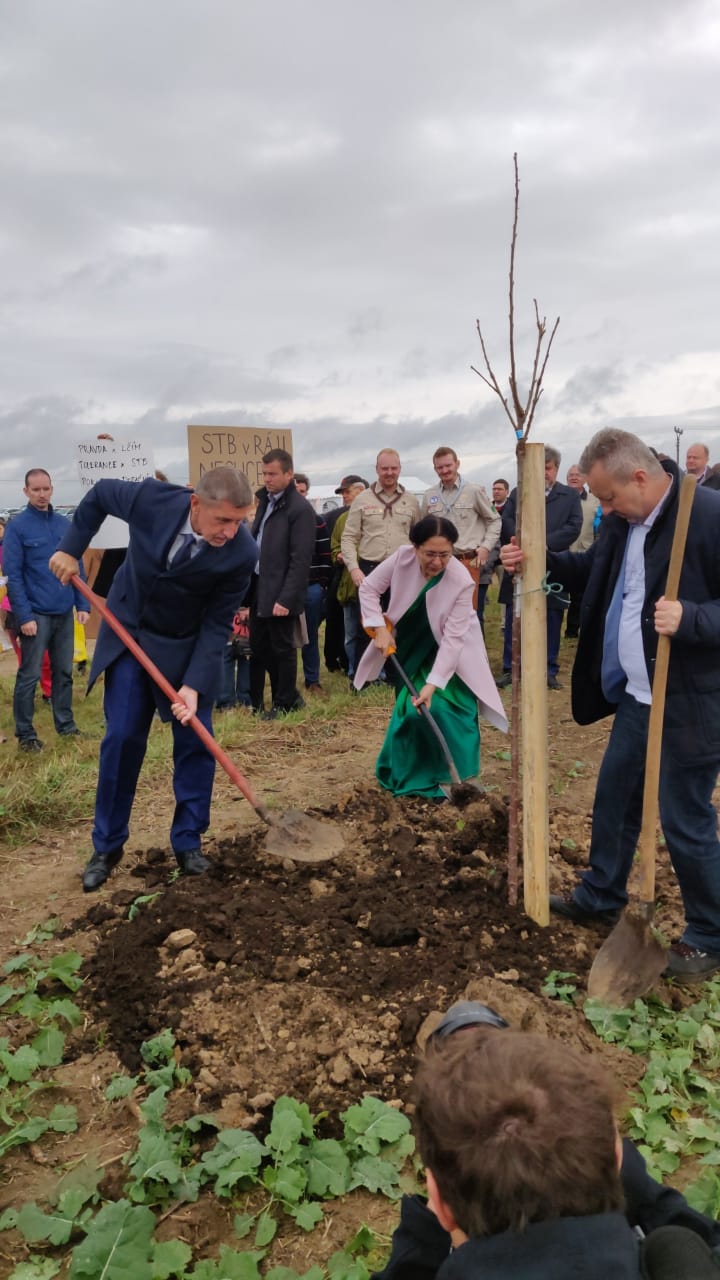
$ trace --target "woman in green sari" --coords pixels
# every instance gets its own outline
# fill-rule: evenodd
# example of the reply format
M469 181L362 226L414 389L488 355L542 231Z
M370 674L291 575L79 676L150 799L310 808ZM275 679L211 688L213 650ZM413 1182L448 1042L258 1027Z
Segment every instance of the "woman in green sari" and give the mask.
M472 607L473 581L463 563L452 555L458 534L452 522L442 517L426 516L409 532L411 541L378 566L359 586L363 625L374 632L373 644L365 651L354 680L358 688L378 675L392 645L396 646L398 660L419 691L414 699L402 685L397 691L395 707L375 769L380 785L398 795L414 794L441 799L441 786L450 782L446 760L418 707L427 705L446 739L462 780L475 777L479 770L480 738L478 719L478 700L484 715L499 728L507 729L505 714L490 670L480 625Z

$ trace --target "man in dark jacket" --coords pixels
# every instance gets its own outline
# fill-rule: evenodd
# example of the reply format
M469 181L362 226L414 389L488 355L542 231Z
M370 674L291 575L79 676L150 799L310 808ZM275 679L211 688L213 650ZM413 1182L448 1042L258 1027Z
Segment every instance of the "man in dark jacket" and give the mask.
M101 749L93 835L94 853L82 877L86 893L105 882L122 855L137 783L155 710L164 721L172 721L175 807L170 839L178 865L185 874L201 874L210 864L200 851L201 834L208 828L215 761L188 722L193 714L212 733L211 713L220 680L221 660L236 607L245 594L258 551L243 523L253 497L247 478L229 466L205 473L195 491L150 479L137 483L102 479L85 495L61 544L50 563L51 571L64 583L78 570L78 559L108 514L127 521L130 536L126 559L115 575L107 604L179 694L179 701L171 704L109 626L103 621L92 661L89 686L104 672L106 733Z
M579 495L574 489L556 481L562 454L548 445L545 449L546 541L548 551L563 551L575 541L582 529L583 515ZM547 598L547 687L558 691L562 686L558 680L560 635L563 613L569 602L569 597L550 594ZM512 636L513 610L506 607L504 628L503 673L496 682L501 689L511 684ZM515 535L517 510L517 489L510 494L502 512L502 526L501 541L504 545ZM499 597L501 603L512 606L512 576L503 576Z
M686 455L686 470L688 474L694 475L699 486L703 486L715 490L720 490L720 476L709 465L709 450L703 443L689 445Z
M687 981L700 981L720 968L720 845L712 796L720 767L720 494L702 487L695 494L677 602L665 601L664 592L678 503L678 470L672 461L659 462L637 436L611 428L596 434L579 463L604 512L598 540L586 551L548 554L549 573L569 590L584 590L580 633L572 680L573 715L581 725L616 713L597 783L588 869L572 895L551 897L551 910L578 923L613 922L627 900L626 886L640 831L647 733L658 633L671 637L659 794L661 823L684 902L686 925L681 939L670 947L667 973ZM523 559L520 549L510 545L502 550L503 566L511 572Z
M311 506L297 491L294 482L292 456L284 449L272 449L262 459L264 488L260 492L252 532L257 542L259 554L248 603L250 607L250 689L253 708L262 713L266 671L271 679L272 708L263 714L264 719L274 719L304 705L297 687L297 649L303 642L301 622L316 536L315 514Z
M45 651L49 654L52 677L52 711L56 732L61 736L76 736L81 733L74 721L72 706L72 673L74 642L74 605L78 611L78 621L83 625L89 617L87 606L80 592L60 583L48 568L48 562L69 527L69 521L54 509L51 503L53 488L49 472L34 467L26 473L24 490L28 506L8 524L4 538L4 572L8 579L8 592L21 648L21 662L16 677L13 708L19 749L28 752L41 751L44 745L37 736L33 722L35 692Z
M702 1259L702 1266L677 1271L679 1276L687 1274L695 1279L713 1273L713 1257L720 1264L720 1223L692 1209L681 1193L652 1179L638 1150L629 1139L623 1139L620 1168L625 1218L637 1235L662 1237L668 1251L666 1231L674 1233L670 1246L681 1249L681 1256ZM421 1195L404 1195L401 1202L400 1223L393 1233L390 1257L382 1271L374 1274L373 1280L436 1280L453 1247L451 1237ZM461 1001L449 1009L428 1037L426 1052L442 1052L449 1039L458 1034L493 1035L508 1028L508 1022L493 1009L476 1001Z
M639 1242L623 1213L623 1196L619 1168L621 1152L613 1115L613 1088L591 1057L540 1037L518 1031L484 1034L482 1029L468 1029L425 1058L416 1079L414 1127L426 1174L430 1207L451 1238L454 1250L438 1270L438 1280L503 1280L521 1276L528 1280L569 1280L580 1275L590 1280L640 1280Z

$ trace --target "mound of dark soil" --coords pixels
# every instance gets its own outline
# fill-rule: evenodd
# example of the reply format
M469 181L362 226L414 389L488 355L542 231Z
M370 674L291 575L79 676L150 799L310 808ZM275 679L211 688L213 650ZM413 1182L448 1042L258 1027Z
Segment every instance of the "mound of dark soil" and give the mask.
M541 929L508 905L504 865L507 836L506 806L488 795L463 808L394 798L367 787L350 794L324 816L341 825L346 850L332 862L310 866L268 859L262 848L262 831L250 839L226 840L213 850L213 869L203 877L166 883L170 866L161 850L150 850L135 867L139 896L162 886L161 894L128 917L129 891L89 909L99 937L83 994L107 1028L108 1042L130 1071L138 1068L140 1042L170 1026L207 1102L219 1105L229 1095L240 1108L263 1105L283 1091L336 1111L368 1090L406 1097L414 1066L416 1032L429 1011L443 1008L472 984L477 993L487 981L497 999L537 995L550 969L585 973L594 949L565 927Z

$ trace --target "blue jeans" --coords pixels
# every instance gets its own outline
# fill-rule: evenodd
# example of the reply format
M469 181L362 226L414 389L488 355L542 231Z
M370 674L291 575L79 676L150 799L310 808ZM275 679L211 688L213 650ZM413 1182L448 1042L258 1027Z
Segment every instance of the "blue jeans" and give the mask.
M622 908L627 901L626 887L640 830L649 708L626 693L619 704L599 773L594 804L589 869L584 873L574 896L580 906L589 911ZM720 767L720 758L700 765L685 766L662 751L659 797L661 824L682 895L686 920L683 941L707 950L720 952L720 845L717 832L717 816L712 804L712 794Z
M233 655L231 645L227 644L222 659L222 680L220 694L215 704L218 709L222 709L238 705L251 706L250 687L250 658L238 658Z
M302 647L302 658L304 678L306 687L320 682L320 658L318 636L320 626L325 616L326 592L324 587L319 583L308 584L305 601L305 616L308 635L308 643Z
M349 679L353 679L361 653L358 652L358 642L361 636L365 634L362 629L359 601L357 599L343 605L344 631L344 643L348 666L347 674Z
M104 707L107 729L100 750L100 764L96 796L95 821L92 836L95 851L104 854L120 851L128 837L129 821L139 775L156 706L154 686L150 677L128 652L116 659L105 671ZM199 849L201 834L208 828L215 762L193 729L172 718L171 724L173 741L173 784L176 803L171 830L171 845L176 854ZM196 714L212 734L210 707L201 703Z
M72 610L60 615L36 614L37 632L33 637L18 633L22 658L15 682L13 706L16 736L20 742L37 737L33 722L35 690L40 676L43 657L46 648L49 654L52 679L52 711L56 732L61 735L73 732L76 728L72 710L72 671L74 648L74 616Z

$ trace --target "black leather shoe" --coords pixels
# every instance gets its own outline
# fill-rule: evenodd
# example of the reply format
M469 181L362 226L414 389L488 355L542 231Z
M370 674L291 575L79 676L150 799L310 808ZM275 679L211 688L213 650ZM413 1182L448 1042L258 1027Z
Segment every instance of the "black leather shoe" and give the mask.
M175 853L176 860L183 874L190 875L199 875L204 873L211 866L211 862L201 854L200 849Z
M123 849L104 854L95 852L84 870L82 877L83 892L92 892L99 888L109 877L113 869L119 862L122 857Z
M549 903L551 912L556 915L569 919L575 923L582 925L603 924L611 927L619 921L620 913L619 909L612 909L597 911L586 911L577 903L572 894L563 894L561 895L550 895Z
M512 676L511 672L504 672L501 676L497 678L495 682L497 687L501 689L512 686Z
M82 731L77 727L76 727L60 732L58 736L65 737L73 737L85 740L91 739L92 735L91 735Z
M44 745L36 736L19 740L18 745L18 750L28 753L36 753L42 751Z
M558 691L562 689L563 685L559 682L556 676L551 675L547 677L547 688L550 690L554 690Z

